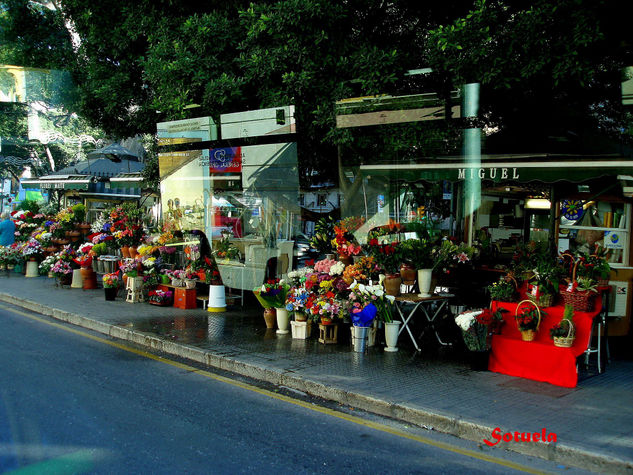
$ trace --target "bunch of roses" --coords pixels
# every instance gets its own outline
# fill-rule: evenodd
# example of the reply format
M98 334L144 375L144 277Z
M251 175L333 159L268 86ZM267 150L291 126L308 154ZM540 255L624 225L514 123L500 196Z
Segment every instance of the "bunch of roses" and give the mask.
M334 260L325 258L327 259L315 262L314 269L317 272L325 274L329 274L330 270L330 268L338 262Z

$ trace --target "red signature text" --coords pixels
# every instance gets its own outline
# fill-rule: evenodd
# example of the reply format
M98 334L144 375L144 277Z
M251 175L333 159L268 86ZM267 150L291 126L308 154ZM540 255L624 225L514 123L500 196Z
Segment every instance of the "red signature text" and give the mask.
M518 432L518 431L502 433L500 428L496 427L492 432L491 437L495 442L485 439L484 442L489 446L494 446L503 440L505 442L557 442L557 435L554 433L547 433L546 429L542 428L541 432L536 432L532 433L526 432Z

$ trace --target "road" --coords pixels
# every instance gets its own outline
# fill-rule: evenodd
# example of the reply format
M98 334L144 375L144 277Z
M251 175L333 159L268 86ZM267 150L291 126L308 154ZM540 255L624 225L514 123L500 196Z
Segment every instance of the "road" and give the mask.
M225 378L186 362L160 358L98 334L25 311L0 305L0 472L36 473L400 473L508 473L522 467L530 470L563 471L560 467L541 460L503 452L482 451L476 444L391 421L305 397L287 398L277 389ZM491 462L478 457L493 457ZM568 468L565 473L579 473Z

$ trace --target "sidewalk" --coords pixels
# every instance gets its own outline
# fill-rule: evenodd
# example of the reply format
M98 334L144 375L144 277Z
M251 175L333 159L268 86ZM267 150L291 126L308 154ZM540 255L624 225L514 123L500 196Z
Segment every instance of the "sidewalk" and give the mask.
M55 287L55 281L44 277L28 279L18 275L0 272L0 301L17 305L96 331L246 376L293 388L314 395L478 442L490 438L494 428L500 427L503 432L540 432L542 428L557 434L558 442L550 445L537 443L500 443L496 448L503 448L605 473L633 472L633 361L613 361L602 375L581 375L578 388L570 389L489 372L475 372L449 352L439 356L415 353L401 335L401 350L396 353L384 353L381 347L370 348L367 354L354 353L347 344L322 346L314 339L298 340L266 330L260 309L243 310L239 308L218 315L199 310L185 310L141 304L129 304L120 299L106 303L103 290L62 289Z

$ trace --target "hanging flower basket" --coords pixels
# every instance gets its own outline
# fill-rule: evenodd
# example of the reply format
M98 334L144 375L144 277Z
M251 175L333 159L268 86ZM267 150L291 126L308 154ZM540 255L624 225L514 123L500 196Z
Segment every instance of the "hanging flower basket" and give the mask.
M571 305L574 311L589 312L593 310L595 298L597 297L597 293L592 291L573 291L561 290L560 295L565 305Z

